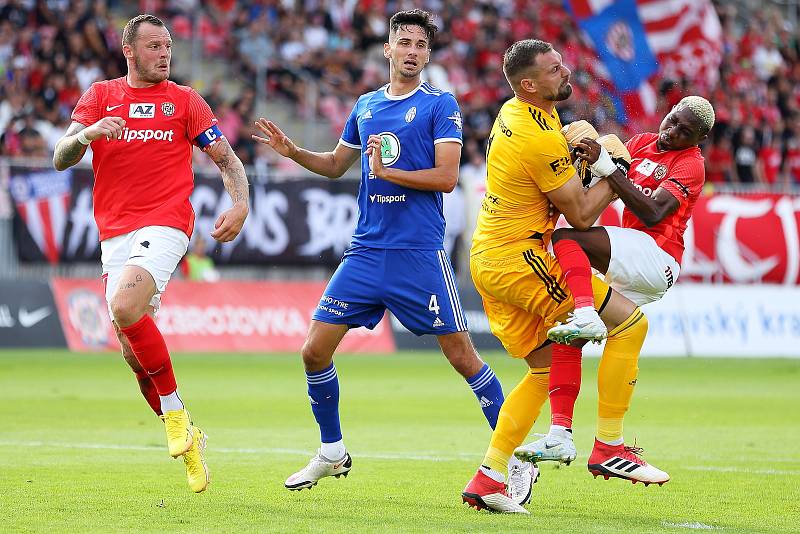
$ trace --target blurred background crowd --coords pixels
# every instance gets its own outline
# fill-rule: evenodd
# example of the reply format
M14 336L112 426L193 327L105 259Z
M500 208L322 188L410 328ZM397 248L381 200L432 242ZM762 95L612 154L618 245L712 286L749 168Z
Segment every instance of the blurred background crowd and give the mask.
M657 128L661 117L685 94L704 94L714 103L718 122L704 148L709 183L754 184L776 190L800 187L800 47L795 18L771 4L749 11L746 2L715 2L723 31L723 57L716 86L700 87L685 80L657 76L651 81L657 93L656 113L619 122L614 103L596 81L599 61L560 0L308 0L304 1L260 0L237 2L229 0L143 0L138 4L81 0L8 0L0 4L0 156L48 157L68 124L74 104L93 81L121 76L126 70L120 44L122 24L135 12L149 12L164 18L176 42L190 43L186 54L173 57L173 80L194 85L208 100L220 120L222 129L245 163L263 169L280 163L268 150L256 147L250 138L252 120L259 114L283 110L290 123L317 121L325 127L319 143L334 143L357 96L387 82L387 66L382 54L389 15L398 10L421 6L435 13L440 30L424 77L437 86L455 93L464 118L463 172L482 174L484 143L500 105L511 94L501 69L503 51L515 40L534 37L552 42L572 71L573 97L558 107L564 122L586 117L603 133L614 132L626 138L635 133Z

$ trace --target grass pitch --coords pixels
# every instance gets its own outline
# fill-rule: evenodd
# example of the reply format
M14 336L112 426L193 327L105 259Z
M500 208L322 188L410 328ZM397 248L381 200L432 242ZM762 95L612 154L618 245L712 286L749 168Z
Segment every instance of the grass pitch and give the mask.
M355 464L349 478L324 479L312 491L287 492L283 480L306 462L318 444L318 432L309 409L302 367L297 356L221 355L177 355L174 359L181 393L195 420L210 435L208 455L213 480L208 492L195 496L186 487L182 461L167 456L162 428L140 397L131 373L117 355L77 355L54 351L0 351L0 527L1 532L573 532L685 532L692 529L716 529L726 532L797 532L800 527L800 360L643 359L634 403L626 422L626 439L645 447L645 458L671 474L673 480L662 487L591 478L585 467L595 420L597 359L585 360L583 390L576 409L577 462L559 470L545 463L528 516L506 516L474 511L461 504L460 493L482 458L490 433L472 393L441 356L433 353L338 357L343 431ZM485 355L509 392L524 372L523 365L500 354ZM546 432L549 414L545 411L533 431Z

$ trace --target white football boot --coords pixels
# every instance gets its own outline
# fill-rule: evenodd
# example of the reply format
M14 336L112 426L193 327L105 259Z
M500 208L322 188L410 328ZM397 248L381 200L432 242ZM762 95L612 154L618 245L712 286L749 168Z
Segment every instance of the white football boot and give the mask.
M528 462L536 463L540 461L556 461L568 465L576 458L577 454L573 439L569 433L566 432L557 434L552 433L545 435L540 439L528 444L519 447L515 449L514 456L520 460Z
M533 484L538 480L539 472L539 468L534 464L522 461L513 456L509 459L508 468L508 476L507 480L508 492L510 498L519 505L525 505L529 503L531 499Z
M597 311L592 307L582 307L576 309L570 314L566 323L559 323L548 330L547 335L551 341L562 344L567 344L576 339L584 339L595 343L599 343L607 337L608 333L607 328L600 317Z
M338 478L342 476L346 477L352 466L352 459L347 452L340 460L334 461L325 458L319 451L304 468L290 476L285 483L285 487L290 490L301 490L307 488L309 489L318 483L321 478L332 476Z

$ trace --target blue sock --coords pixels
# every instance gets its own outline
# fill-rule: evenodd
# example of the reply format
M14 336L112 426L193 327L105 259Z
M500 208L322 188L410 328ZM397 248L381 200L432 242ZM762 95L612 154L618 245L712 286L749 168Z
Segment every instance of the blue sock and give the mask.
M481 408L491 428L494 430L500 409L504 401L504 396L500 382L488 364L484 364L478 373L466 380L480 402Z
M321 371L313 372L306 372L309 397L313 414L320 428L321 442L326 443L333 443L342 439L338 409L339 395L339 383L335 367L332 362L329 367Z

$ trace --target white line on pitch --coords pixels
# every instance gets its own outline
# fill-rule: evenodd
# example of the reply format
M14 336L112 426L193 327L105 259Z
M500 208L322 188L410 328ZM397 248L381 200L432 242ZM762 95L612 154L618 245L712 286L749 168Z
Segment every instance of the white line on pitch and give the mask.
M709 525L699 522L685 522L679 523L664 521L662 521L662 526L666 527L679 528L695 529L708 530L721 529L721 527L717 527Z
M160 451L164 448L159 446L83 443L46 442L42 441L0 441L0 447L32 447L74 449ZM435 462L473 460L481 457L480 453L454 453L442 454L430 451L417 453L368 453L352 452L353 455L360 458L390 460L410 460L431 461ZM314 453L310 450L282 448L214 448L210 449L213 453L232 454L278 454L308 456ZM696 471L727 472L736 473L770 475L800 475L800 470L748 469L733 467L701 466L684 466L685 469Z

